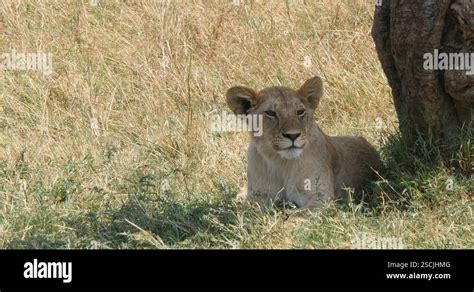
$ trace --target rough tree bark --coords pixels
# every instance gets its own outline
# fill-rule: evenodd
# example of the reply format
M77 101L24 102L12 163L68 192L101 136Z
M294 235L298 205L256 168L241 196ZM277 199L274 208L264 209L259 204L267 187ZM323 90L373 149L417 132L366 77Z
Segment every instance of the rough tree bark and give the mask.
M474 75L467 75L467 71L457 70L424 70L424 53L434 53L435 49L445 53L455 52L474 53L474 0L381 0L376 7L372 35L375 42L379 58L391 88L403 138L412 146L420 135L427 143L439 145L449 145L458 139L462 129L472 127L472 122L474 99Z

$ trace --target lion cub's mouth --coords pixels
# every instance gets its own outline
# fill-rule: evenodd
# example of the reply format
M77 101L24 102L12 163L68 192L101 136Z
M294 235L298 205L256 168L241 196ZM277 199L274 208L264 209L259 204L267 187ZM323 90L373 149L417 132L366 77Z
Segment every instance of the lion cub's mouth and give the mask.
M282 149L279 149L279 151L286 150L297 149L301 149L304 147L300 147L298 146L293 145Z
M281 158L286 159L294 159L298 157L302 154L304 148L296 146L291 146L283 149L277 150L277 151Z

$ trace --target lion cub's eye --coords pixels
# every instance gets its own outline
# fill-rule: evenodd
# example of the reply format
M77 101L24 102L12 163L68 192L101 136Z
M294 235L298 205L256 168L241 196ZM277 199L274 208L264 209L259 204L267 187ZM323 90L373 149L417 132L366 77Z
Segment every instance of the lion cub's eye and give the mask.
M297 113L297 114L299 117L303 117L306 113L306 112L303 108L302 110L298 110Z
M275 111L271 111L269 110L264 112L266 116L271 117L269 118L273 118L276 117L276 113Z

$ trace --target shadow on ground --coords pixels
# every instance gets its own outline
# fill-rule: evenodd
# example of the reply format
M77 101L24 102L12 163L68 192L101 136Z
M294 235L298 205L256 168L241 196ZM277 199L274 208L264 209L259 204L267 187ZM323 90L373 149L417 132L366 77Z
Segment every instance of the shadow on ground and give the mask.
M121 247L148 247L152 248L167 247L178 247L190 240L202 242L216 234L224 232L216 221L225 224L233 224L236 219L232 212L234 196L230 194L214 195L200 195L188 200L184 198L178 200L170 196L153 194L138 194L130 195L128 200L117 210L109 211L108 217L110 222L101 226L101 231L111 245Z

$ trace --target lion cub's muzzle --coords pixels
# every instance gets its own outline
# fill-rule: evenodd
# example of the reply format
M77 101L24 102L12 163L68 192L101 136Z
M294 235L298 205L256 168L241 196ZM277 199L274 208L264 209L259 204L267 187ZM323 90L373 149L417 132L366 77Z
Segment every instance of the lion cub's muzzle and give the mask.
M274 148L278 151L281 150L288 150L294 148L296 149L305 147L306 141L306 137L299 132L288 132L286 133L282 133L280 137L272 140Z
M303 152L303 148L306 143L306 137L299 132L287 132L281 134L281 136L273 140L273 145L275 149L283 159L293 159L298 157Z

